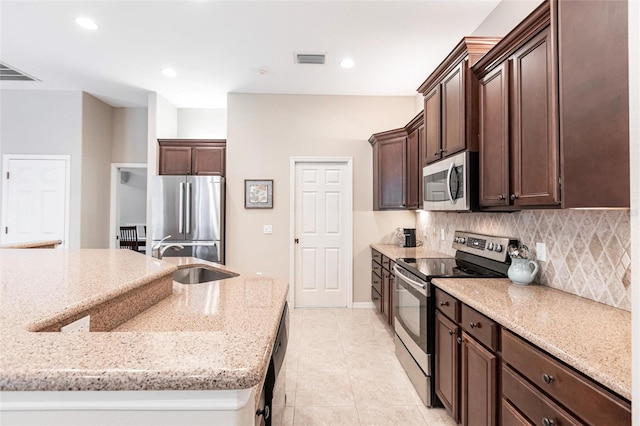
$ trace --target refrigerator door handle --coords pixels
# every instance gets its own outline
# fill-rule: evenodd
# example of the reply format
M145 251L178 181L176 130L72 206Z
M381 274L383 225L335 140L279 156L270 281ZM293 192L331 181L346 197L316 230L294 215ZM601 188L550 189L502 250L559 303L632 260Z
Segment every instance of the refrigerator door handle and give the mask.
M179 233L183 233L184 231L183 227L184 219L184 187L185 183L181 181L179 189L179 196L178 223L178 229Z
M191 202L192 204L191 195L191 188L192 184L189 182L187 183L186 198L186 233L189 234L191 233Z

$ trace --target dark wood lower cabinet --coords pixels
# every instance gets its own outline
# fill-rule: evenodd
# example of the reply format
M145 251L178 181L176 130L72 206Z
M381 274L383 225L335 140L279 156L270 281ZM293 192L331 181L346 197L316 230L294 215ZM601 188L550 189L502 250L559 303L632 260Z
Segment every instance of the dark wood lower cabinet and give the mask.
M393 291L395 283L395 276L393 273L393 267L395 264L392 260L376 250L372 249L372 275L371 283L372 287L371 294L372 300L378 311L389 325L393 328L394 320L394 310Z
M461 354L461 419L463 425L497 425L497 390L498 360L497 356L485 348L466 333L462 331Z
M435 387L436 393L451 417L457 422L459 422L459 406L458 402L459 388L459 345L457 341L459 334L459 327L452 321L439 311L436 311L435 322L436 353L435 356Z

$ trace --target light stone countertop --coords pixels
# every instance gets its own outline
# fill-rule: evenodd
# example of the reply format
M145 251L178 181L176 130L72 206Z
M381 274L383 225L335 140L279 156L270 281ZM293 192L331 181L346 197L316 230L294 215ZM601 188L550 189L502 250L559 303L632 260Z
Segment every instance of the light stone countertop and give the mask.
M47 248L54 248L61 244L61 240L37 240L39 241L34 241L18 243L9 243L0 245L0 249L24 249Z
M288 283L256 275L245 275L209 283L185 285L170 281L171 274L178 268L194 264L224 269L221 265L190 258L166 258L160 261L129 250L9 250L0 252L0 335L3 347L0 353L0 391L39 390L195 390L244 389L259 385L265 375L275 335L288 290ZM84 311L89 308L137 291L155 280L166 281L173 292L150 308L108 332L68 333L33 331Z
M627 399L631 401L631 317L630 312L619 309L542 285L519 286L506 279L481 279L435 278L433 284L520 336Z
M444 254L440 252L421 247L406 248L390 244L372 244L370 247L378 251L393 260L397 258L422 258L426 257L433 258L451 258L452 256Z
M521 286L513 284L508 279L446 278L435 278L433 284L527 340L627 399L631 400L631 313L603 304L546 286L538 285ZM380 244L370 246L393 260L398 257L436 257L441 254L422 249L403 249L397 246Z

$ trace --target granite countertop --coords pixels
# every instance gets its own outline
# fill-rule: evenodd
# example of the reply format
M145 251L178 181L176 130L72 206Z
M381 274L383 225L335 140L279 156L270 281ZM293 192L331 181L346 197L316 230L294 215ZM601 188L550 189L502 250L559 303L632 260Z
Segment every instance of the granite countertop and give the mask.
M402 247L391 244L372 244L370 247L378 251L393 260L397 258L419 258L423 257L436 258L450 258L452 256L436 251L428 249L424 247Z
M0 253L0 336L4 346L0 354L0 391L63 390L197 390L244 389L259 385L264 376L288 289L287 283L256 275L243 275L210 283L183 285L171 280L171 275L176 269L194 264L225 270L224 266L190 258L166 258L161 261L129 250L9 250ZM36 332L46 326L81 313L93 307L133 294L155 282L168 283L168 292L153 306L109 331L82 333Z
M21 249L44 248L54 248L62 243L62 241L58 239L56 240L42 240L26 242L18 243L9 243L0 245L0 249Z
M481 279L435 278L433 284L515 333L627 399L631 401L631 313L542 285L519 286L506 279Z
M631 401L631 312L619 309L542 285L519 286L506 279L435 278L433 284L517 334L627 399ZM393 260L398 257L450 257L422 248L402 248L394 245L376 244L370 246Z

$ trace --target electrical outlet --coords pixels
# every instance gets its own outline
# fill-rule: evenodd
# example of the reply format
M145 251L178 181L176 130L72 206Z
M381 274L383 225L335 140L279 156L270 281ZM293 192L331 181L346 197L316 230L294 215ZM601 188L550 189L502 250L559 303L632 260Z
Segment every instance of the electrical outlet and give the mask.
M543 262L547 260L546 255L546 244L544 243L536 243L536 256L537 260L542 261L544 261Z
M272 234L273 232L273 230L272 225L264 225L263 228L263 233L266 234Z
M66 326L61 327L61 332L90 332L90 315L86 316L66 325Z
M446 240L445 239L445 229L443 228L441 228L441 231L440 236L442 241Z

